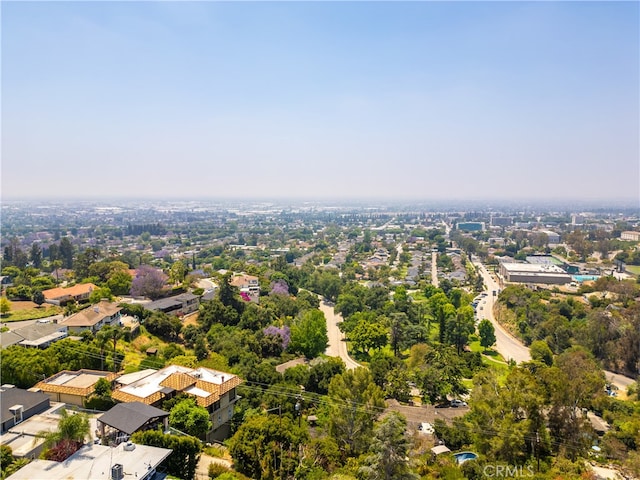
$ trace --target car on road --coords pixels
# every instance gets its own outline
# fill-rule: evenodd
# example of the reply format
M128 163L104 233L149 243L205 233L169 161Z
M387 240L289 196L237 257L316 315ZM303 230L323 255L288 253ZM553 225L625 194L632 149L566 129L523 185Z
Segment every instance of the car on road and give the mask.
M453 399L450 403L450 406L455 408L460 407L466 407L468 406L467 402L457 399Z

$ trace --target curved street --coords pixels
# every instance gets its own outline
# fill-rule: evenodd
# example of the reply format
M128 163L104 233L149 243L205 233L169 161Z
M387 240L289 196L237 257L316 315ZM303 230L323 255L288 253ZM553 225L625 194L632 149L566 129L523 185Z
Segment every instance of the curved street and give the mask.
M496 340L496 349L503 357L507 361L513 359L518 363L531 360L529 348L524 345L503 328L501 324L494 318L493 312L494 302L498 298L493 296L493 292L498 291L499 286L487 270L483 264L474 259L473 262L482 277L487 290L487 295L479 303L477 307L478 317L479 320L486 318L493 324L495 330Z
M346 343L344 339L344 334L338 329L338 324L343 321L342 315L335 313L334 304L321 298L320 303L320 310L324 313L327 324L327 333L329 341L325 354L334 357L340 357L344 362L347 369L354 369L362 366L349 356Z
M532 359L528 348L504 329L495 319L493 313L494 302L498 298L493 296L493 291L498 291L499 286L483 264L478 261L477 256L471 260L482 277L487 290L487 296L478 304L478 315L479 319L486 318L490 320L494 326L496 337L496 349L506 360L513 359L518 363ZM629 377L605 370L604 372L607 382L612 384L621 390L626 391L629 385L633 384L635 380Z

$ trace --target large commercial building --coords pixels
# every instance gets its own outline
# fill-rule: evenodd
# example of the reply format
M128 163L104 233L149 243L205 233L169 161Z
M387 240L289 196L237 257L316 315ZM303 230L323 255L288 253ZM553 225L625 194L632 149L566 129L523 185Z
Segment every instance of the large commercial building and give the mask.
M501 263L499 272L505 282L520 283L543 284L563 284L570 283L573 279L564 270L556 265L550 264L509 263Z
M640 241L640 232L634 231L625 231L621 233L621 240L630 241Z

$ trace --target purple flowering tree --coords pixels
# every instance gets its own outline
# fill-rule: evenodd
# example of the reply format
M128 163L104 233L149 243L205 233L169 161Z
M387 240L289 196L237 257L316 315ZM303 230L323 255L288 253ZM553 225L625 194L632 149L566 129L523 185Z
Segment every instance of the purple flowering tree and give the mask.
M249 302L251 301L251 298L247 292L240 292L240 296L244 301Z
M273 336L280 337L282 349L285 350L289 344L290 340L290 328L287 326L283 326L282 329L272 325L263 329L264 336Z
M148 265L141 265L136 270L136 275L132 282L131 288L130 292L132 296L145 296L154 299L159 298L167 283L168 277L160 270Z
M278 279L270 284L270 295L284 295L289 296L289 287L287 283L284 279Z

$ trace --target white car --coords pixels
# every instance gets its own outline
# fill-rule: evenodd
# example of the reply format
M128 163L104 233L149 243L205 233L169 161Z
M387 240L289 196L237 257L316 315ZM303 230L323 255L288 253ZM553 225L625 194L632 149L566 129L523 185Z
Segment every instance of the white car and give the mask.
M458 407L468 407L467 402L457 399L452 399L449 406L457 408Z

